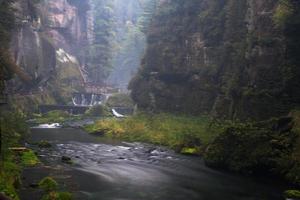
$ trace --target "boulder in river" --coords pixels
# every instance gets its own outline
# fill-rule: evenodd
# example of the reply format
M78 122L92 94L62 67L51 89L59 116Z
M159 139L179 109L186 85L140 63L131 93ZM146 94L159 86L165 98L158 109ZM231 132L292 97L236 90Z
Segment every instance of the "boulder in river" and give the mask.
M67 156L62 156L61 161L64 163L68 164L72 164L73 163L71 158Z

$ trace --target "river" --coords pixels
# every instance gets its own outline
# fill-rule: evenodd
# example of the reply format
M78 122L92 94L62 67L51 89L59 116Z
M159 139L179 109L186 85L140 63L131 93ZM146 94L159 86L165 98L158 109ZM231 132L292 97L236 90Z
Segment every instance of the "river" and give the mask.
M32 146L37 152L43 164L37 167L25 169L23 173L23 182L25 187L21 192L21 200L31 200L40 199L41 192L34 188L39 180L44 177L49 175L54 177L66 190L71 191L74 195L75 199L84 200L276 200L282 199L282 194L284 187L264 178L259 180L251 178L218 171L209 168L205 166L203 160L199 157L187 156L178 154L166 148L146 144L111 141L104 140L103 138L90 135L79 129L42 129L36 128L31 131L29 142L37 142L43 140L49 141L53 146L49 149L42 149ZM71 165L60 162L62 156L67 156L71 158L74 163Z

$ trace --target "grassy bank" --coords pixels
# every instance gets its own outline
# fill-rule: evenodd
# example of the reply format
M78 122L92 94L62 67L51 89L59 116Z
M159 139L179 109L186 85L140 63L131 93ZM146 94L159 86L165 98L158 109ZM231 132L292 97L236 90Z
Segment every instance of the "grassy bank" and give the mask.
M36 165L39 161L35 154L31 150L23 151L16 151L12 148L17 148L21 146L20 142L27 134L29 130L25 123L25 119L23 113L5 112L1 112L1 147L0 170L0 193L4 193L4 194L12 199L17 200L19 199L17 191L21 184L20 178L20 174L23 167L27 167Z
M154 144L167 146L179 152L186 153L201 153L208 144L213 141L216 136L224 129L214 123L206 116L198 117L179 115L178 116L169 114L155 114L151 115L147 114L139 114L123 119L109 118L97 121L94 125L90 125L85 127L88 132L94 134L103 134L107 137L129 141L135 141L152 143Z

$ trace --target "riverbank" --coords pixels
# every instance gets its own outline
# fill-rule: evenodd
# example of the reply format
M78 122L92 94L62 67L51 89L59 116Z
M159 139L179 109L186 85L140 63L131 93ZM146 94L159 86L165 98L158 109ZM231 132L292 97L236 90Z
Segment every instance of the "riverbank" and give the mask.
M28 167L34 166L40 162L37 157L32 150L22 147L21 142L29 133L29 129L25 122L24 114L23 116L22 113L12 112L1 112L1 147L0 170L0 192L14 200L19 200L18 191L21 186L21 172L23 168Z
M300 182L300 167L299 119L300 111L294 111L288 117L276 118L262 122L243 123L226 121L220 122L213 121L208 117L175 116L170 114L140 114L123 119L117 119L111 118L99 120L92 125L85 126L85 130L94 135L104 135L105 137L133 142L136 141L156 144L166 146L173 149L177 152L191 154L202 155L207 165L214 168L223 169L239 173L257 175L255 176L267 175L284 178L289 183L295 184L294 188L299 188Z

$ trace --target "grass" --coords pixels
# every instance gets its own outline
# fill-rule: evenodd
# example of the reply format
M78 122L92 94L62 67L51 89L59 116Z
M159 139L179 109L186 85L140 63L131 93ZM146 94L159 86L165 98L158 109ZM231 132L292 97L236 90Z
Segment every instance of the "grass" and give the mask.
M70 119L72 116L66 112L62 111L54 110L55 111L51 111L43 115L36 115L36 120L35 122L39 124L54 123L61 123L65 122L65 121Z
M109 118L97 121L94 125L90 125L85 127L88 132L94 134L105 134L106 137L125 140L128 141L135 141L152 143L154 144L167 146L179 152L195 154L199 154L205 147L209 143L221 132L222 128L221 126L214 125L207 116L199 117L165 114L156 114L152 115L146 114L139 114L123 119Z
M40 162L35 153L31 150L25 152L23 152L21 156L21 162L23 166L27 167L31 167L36 165L40 163Z

